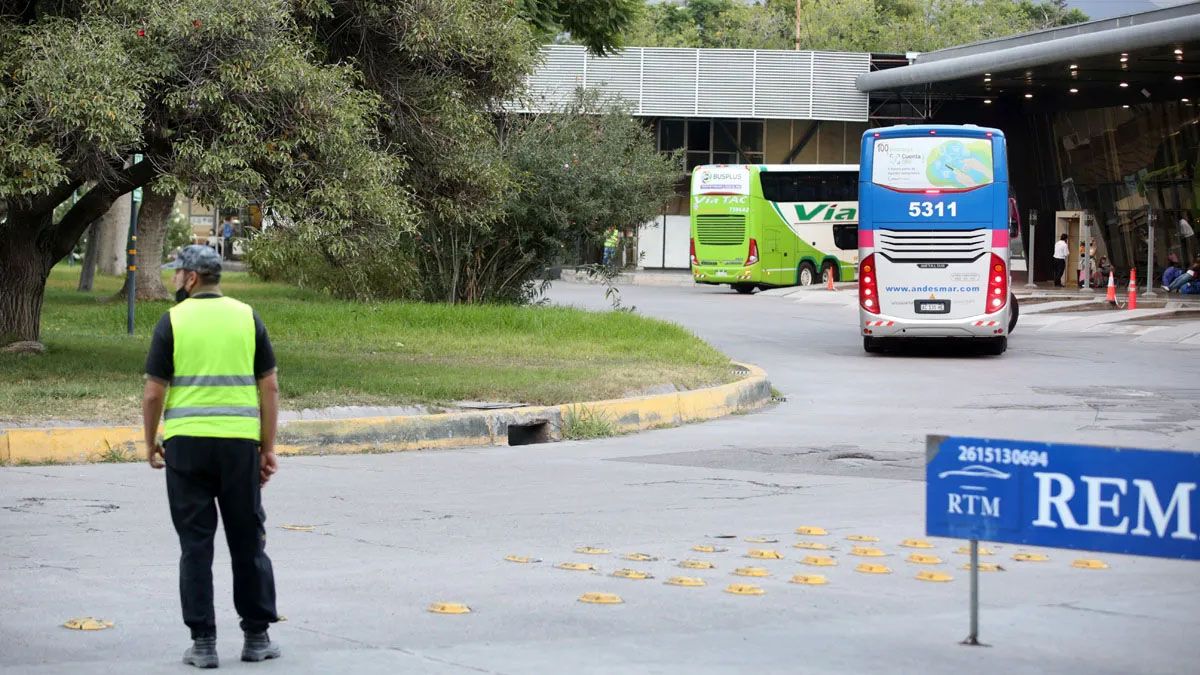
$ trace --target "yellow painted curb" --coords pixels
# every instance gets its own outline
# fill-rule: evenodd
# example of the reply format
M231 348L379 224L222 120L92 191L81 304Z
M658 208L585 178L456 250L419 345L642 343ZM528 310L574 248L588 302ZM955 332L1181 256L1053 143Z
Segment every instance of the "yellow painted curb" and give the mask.
M733 413L761 408L771 400L770 385L765 372L756 366L734 362L733 366L746 372L740 381L692 391L561 405L409 416L376 417L335 420L296 420L280 424L276 447L279 455L317 455L507 445L509 426L545 425L547 440L560 440L563 420L582 409L610 421L615 433L626 433L722 417ZM107 427L17 428L0 430L0 463L85 463L124 458L142 461L145 453L140 426L113 426Z

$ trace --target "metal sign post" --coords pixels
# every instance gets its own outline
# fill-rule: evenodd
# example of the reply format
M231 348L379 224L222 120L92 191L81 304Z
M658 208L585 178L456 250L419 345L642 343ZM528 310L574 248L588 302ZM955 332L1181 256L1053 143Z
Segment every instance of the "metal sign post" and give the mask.
M1036 255L1035 256L1036 238L1036 228L1038 217L1036 210L1031 209L1029 213L1029 243L1027 249L1027 279L1026 288L1036 288L1034 270Z
M1083 243L1082 272L1081 292L1093 292L1090 285L1091 263L1090 247L1089 243L1092 239L1092 232L1091 217L1090 213L1085 212L1083 217L1081 226L1082 230L1081 235Z
M131 195L131 208L130 221L127 244L127 276L126 280L127 294L127 335L133 335L136 309L136 276L137 226L139 206L142 198L142 187L134 189ZM134 154L133 166L144 160L142 154Z
M1146 290L1143 295L1146 297L1155 297L1154 286L1154 281L1155 277L1154 270L1154 216L1152 208L1147 205L1147 217L1148 233L1147 242L1148 246L1146 274Z
M978 572L979 559L978 550L978 539L970 539L970 632L963 644L974 646L982 645L978 640L978 625L979 603Z

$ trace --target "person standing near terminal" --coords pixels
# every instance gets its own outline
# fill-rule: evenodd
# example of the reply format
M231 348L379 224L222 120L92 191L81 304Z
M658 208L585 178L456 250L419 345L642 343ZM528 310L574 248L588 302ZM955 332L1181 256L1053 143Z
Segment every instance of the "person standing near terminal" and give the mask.
M1066 269L1067 260L1069 255L1068 235L1064 233L1055 245L1053 255L1054 285L1057 287L1063 287L1063 279Z
M154 469L166 468L166 484L172 520L180 541L180 591L183 617L194 643L184 654L184 663L203 668L218 667L212 575L213 546L219 508L232 561L234 602L245 638L242 661L259 661L280 657L280 649L268 637L269 624L278 620L272 563L265 551L265 515L261 503L261 489L278 469L274 448L278 409L278 390L275 357L264 325L250 306L222 295L219 288L222 265L220 255L210 247L190 244L167 267L175 270L176 304L156 325L147 359L143 411L147 460ZM158 443L159 416L164 417L164 442Z

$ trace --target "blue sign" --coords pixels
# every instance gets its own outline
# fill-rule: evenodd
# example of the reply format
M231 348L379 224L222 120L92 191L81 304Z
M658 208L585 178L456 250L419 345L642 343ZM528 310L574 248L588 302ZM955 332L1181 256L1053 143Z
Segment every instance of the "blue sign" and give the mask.
M929 436L927 440L926 535L1149 556L1200 560L1200 452L1133 449L963 437Z

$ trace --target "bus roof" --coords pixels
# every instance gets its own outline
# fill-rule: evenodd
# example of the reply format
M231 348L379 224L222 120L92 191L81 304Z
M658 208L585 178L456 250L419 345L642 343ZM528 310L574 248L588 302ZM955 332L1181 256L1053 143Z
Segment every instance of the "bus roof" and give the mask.
M882 138L914 136L940 133L946 135L964 137L993 137L1004 138L1004 132L999 129L968 124L964 125L929 124L921 125L900 125L872 128L864 132L863 137L878 137Z
M858 164L762 164L728 165L700 165L695 168L708 167L728 167L732 166L769 172L856 172L860 169Z

